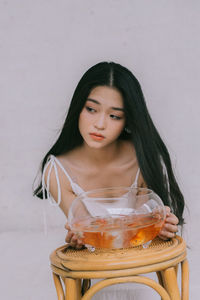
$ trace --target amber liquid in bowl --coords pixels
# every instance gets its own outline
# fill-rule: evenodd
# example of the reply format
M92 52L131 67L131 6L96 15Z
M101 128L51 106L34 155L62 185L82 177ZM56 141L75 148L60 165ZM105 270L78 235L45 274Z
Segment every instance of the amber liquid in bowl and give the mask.
M127 248L142 245L150 241L156 237L161 229L164 222L164 218L163 215L157 212L157 213L140 214L126 215L114 215L106 217L89 217L74 223L72 226L72 230L79 236L83 244L87 244L97 248L105 248L109 249L116 248Z

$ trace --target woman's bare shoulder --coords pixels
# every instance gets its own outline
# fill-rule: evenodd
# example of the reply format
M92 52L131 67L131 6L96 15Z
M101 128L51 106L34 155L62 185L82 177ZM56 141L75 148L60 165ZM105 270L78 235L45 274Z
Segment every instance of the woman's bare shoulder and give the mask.
M134 145L133 144L131 141L123 140L125 141L121 141L121 143L120 148L121 148L119 152L120 152L120 156L122 160L122 163L128 163L132 162L133 163L137 162L137 159Z
M125 149L127 156L126 154L127 163L129 160L130 165L131 167L132 165L135 170L138 170L139 166L136 153L135 148L132 142L130 141L125 141L124 146L125 144ZM147 186L140 169L138 181L138 186L143 188L147 188ZM132 162L130 161L130 157L134 157L133 158Z
M57 166L56 171L54 167L53 169L50 164L49 164L46 169L44 175L45 182L47 185L47 182L49 179L50 193L52 189L57 191L58 180L61 187L61 188L61 189L66 190L70 192L72 192L72 190L71 185L69 180L62 170L58 164ZM63 187L65 187L65 189L62 188ZM57 177L58 175L58 179Z

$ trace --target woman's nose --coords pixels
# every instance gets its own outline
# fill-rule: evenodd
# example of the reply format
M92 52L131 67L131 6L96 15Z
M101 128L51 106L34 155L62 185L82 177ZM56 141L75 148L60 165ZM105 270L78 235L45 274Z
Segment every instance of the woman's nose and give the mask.
M103 130L104 128L105 130L106 124L106 118L104 114L100 114L102 115L99 115L95 122L94 127L95 125L95 128Z

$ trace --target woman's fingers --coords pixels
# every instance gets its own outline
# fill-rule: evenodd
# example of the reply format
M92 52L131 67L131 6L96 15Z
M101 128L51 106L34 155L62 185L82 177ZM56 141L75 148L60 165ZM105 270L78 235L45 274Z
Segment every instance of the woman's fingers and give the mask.
M66 243L67 243L72 247L77 249L81 249L83 247L83 243L82 242L75 233L71 231L69 226L68 225L67 223L65 226L65 227L68 231L67 235L65 239Z
M82 246L84 246L82 242L78 239L77 242L76 249L80 249L84 247Z
M70 227L68 223L65 224L65 229L70 230Z
M166 213L166 217L169 216L170 212L170 207L169 206L165 206Z
M158 236L162 239L165 240L167 240L171 238L175 237L175 233L170 232L166 231L161 231Z
M168 231L174 233L176 233L178 230L178 226L170 223L165 223L164 226L163 226L161 231L164 230L164 231Z
M166 217L165 222L159 234L159 237L165 240L170 239L168 238L173 238L178 230L178 225L179 221L177 217L172 213L170 212L170 208L167 206L165 206L166 212Z
M175 225L169 224L165 224L161 230L159 234L159 236L165 237L166 238L170 238L174 237L177 231L178 231L178 227Z
M78 238L76 235L74 235L71 240L70 245L71 246L77 249L78 249L82 248L83 244Z
M167 206L165 206L166 212L166 216L165 223L168 223L176 225L179 223L179 219L172 213L170 212L170 208Z
M167 215L165 222L168 223L176 225L179 223L179 220L174 214L170 213L168 217Z
M70 243L72 238L74 234L72 231L68 231L67 235L65 239L66 242L69 243Z
M71 239L70 244L69 242L70 246L75 247L76 247L77 243L77 238L73 236Z

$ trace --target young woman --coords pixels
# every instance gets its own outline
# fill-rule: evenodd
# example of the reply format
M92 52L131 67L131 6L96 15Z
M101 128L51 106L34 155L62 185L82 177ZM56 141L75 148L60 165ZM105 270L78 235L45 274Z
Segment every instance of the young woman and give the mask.
M148 112L139 82L127 68L113 62L101 62L90 68L82 77L75 90L64 125L56 142L43 159L41 170L43 179L33 193L41 198L49 198L53 205L59 205L63 212L67 216L71 204L75 197L84 191L106 187L121 186L132 187L130 186L148 187L160 196L166 207L167 215L165 223L160 233L160 238L167 239L173 237L178 230L177 225L183 223L184 199L174 176L168 151L154 125ZM82 247L81 243L66 225L68 232L66 240L72 246L78 248Z

